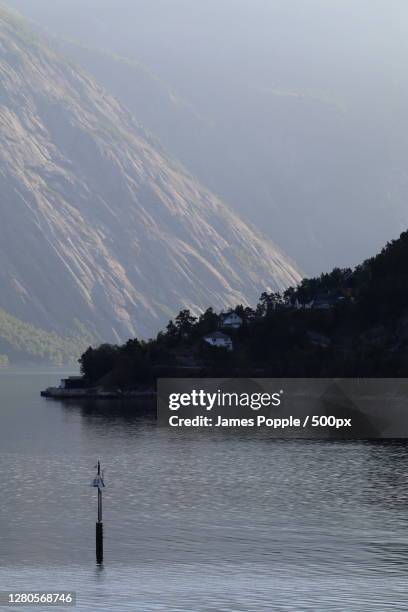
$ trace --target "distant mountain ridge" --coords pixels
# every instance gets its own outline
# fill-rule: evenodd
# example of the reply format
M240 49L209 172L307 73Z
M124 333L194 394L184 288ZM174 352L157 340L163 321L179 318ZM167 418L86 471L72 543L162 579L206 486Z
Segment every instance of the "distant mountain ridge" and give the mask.
M295 266L279 249L249 226L160 149L154 138L137 123L130 113L88 76L56 54L17 17L2 8L0 15L0 130L2 145L0 153L0 258L0 307L19 319L64 336L71 335L80 325L94 337L115 341L133 335L145 337L153 334L183 306L197 312L209 303L220 309L236 302L250 303L266 288L283 289L301 279Z

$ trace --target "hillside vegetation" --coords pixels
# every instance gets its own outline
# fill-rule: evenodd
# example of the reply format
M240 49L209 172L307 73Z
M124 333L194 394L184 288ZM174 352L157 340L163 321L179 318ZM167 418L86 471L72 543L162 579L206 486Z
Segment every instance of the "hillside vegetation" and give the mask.
M91 336L85 333L71 338L61 336L55 333L48 332L21 321L0 309L0 365L7 365L17 362L41 362L54 365L75 363L84 349L92 340Z
M336 268L331 272L312 279L305 279L297 286L290 288L282 294L264 292L255 309L239 305L233 310L243 319L240 329L222 329L222 318L210 308L200 317L194 317L189 310L182 311L155 340L147 343L131 340L123 346L103 345L97 349L88 349L80 360L83 374L92 383L104 378L110 385L124 387L153 384L156 376L182 376L333 377L404 377L408 375L408 232L404 232L399 239L391 242L378 254L353 270ZM233 350L212 347L204 341L205 336L220 329L233 340Z

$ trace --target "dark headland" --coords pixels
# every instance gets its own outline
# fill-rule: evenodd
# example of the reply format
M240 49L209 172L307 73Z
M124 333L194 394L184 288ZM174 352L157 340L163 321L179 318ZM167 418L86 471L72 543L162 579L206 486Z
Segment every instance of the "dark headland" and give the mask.
M183 309L155 339L147 341L132 339L122 346L107 344L86 350L80 359L81 378L66 385L78 388L48 390L48 396L91 396L110 399L153 395L158 377L403 377L408 374L408 232L404 232L398 239L388 243L380 253L353 269L336 269L317 278L306 279L283 293L263 293L255 309L239 305L227 312L217 314L211 307L198 317Z

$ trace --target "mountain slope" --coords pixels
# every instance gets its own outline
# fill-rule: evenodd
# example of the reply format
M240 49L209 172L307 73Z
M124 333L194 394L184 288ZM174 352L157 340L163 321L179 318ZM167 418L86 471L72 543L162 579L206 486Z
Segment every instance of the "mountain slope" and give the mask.
M23 22L6 11L0 12L0 130L2 145L0 153L0 258L0 306L20 319L65 334L80 324L97 337L114 340L133 335L149 336L182 306L196 311L209 303L219 308L233 303L253 301L266 288L281 289L297 281L299 276L292 263L267 240L257 234L217 198L200 185L179 166L167 158L150 135L145 132L125 110L90 78L63 60L32 34Z
M151 111L136 117L160 137L168 148L207 186L273 238L312 275L335 266L353 266L380 248L390 235L398 234L408 225L406 160L408 155L408 133L405 128L408 99L408 82L404 59L407 55L408 4L402 0L393 2L366 0L208 0L201 2L183 0L63 0L7 0L60 37L74 39L84 44L140 61L210 120L212 128L196 133L193 127L188 134L172 129L172 116L155 112L155 97L151 101ZM123 63L112 70L111 61L76 50L76 60L131 109L140 112L139 96L132 91L133 70L128 70L129 82L117 77L126 73ZM183 125L178 115L173 125Z
M213 133L216 128L214 122L209 118L198 112L196 108L160 79L154 73L138 62L124 57L87 46L51 34L37 25L37 29L48 39L51 46L82 68L123 105L132 112L139 122L160 139L168 152L176 157L208 186L206 173L202 171L210 162L208 151L210 144L213 140Z

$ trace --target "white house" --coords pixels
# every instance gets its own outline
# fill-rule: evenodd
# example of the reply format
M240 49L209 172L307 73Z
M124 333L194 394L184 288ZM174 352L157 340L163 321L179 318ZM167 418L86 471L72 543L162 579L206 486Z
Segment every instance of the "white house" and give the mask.
M227 350L232 351L233 349L233 343L230 337L220 332L214 332L204 336L204 341L210 345L216 347L226 348Z
M243 319L238 315L234 312L228 312L230 313L225 313L221 314L221 319L220 326L224 328L227 328L238 329L242 326L243 322Z

